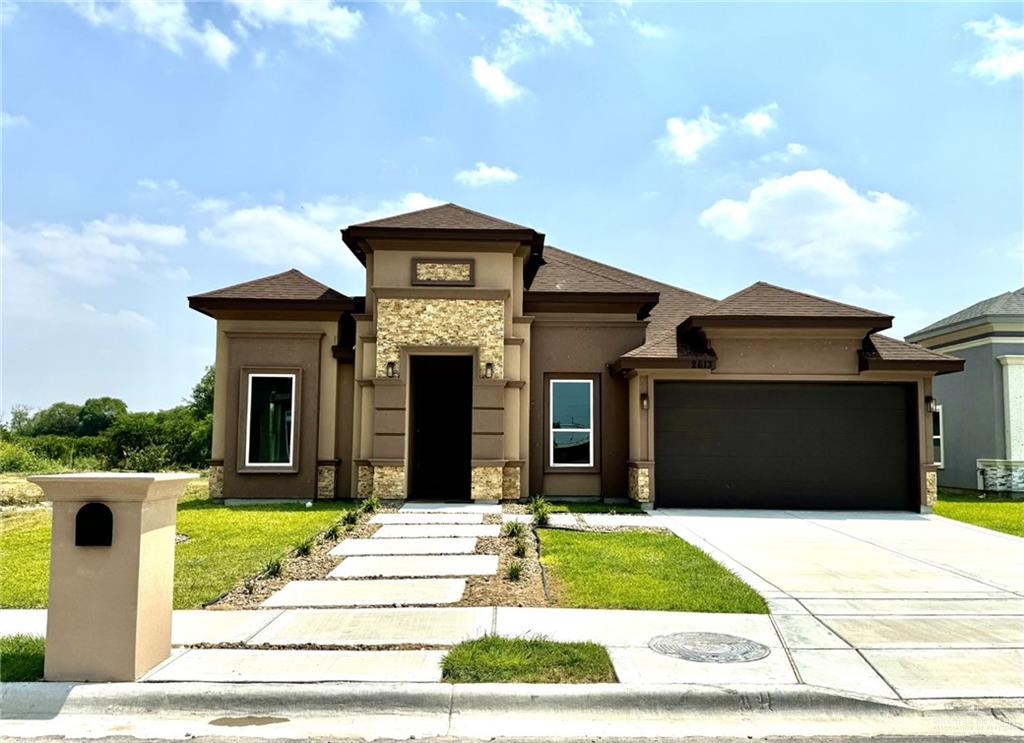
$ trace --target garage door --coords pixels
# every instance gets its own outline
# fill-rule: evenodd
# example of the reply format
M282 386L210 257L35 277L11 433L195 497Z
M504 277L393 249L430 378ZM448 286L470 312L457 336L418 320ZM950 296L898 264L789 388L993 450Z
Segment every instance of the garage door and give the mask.
M913 386L897 384L658 382L655 387L655 498L658 507L919 510L912 481L917 454L913 408Z

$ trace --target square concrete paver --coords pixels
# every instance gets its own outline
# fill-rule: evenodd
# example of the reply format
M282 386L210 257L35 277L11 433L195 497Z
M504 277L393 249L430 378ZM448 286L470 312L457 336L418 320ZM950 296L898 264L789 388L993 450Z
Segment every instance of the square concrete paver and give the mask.
M452 645L467 639L479 638L491 630L493 610L489 608L450 608L350 609L298 609L285 611L280 618L250 640L250 644L293 645L308 643L325 646L382 645L416 644L421 645Z
M264 628L280 615L281 611L263 610L177 610L172 615L172 645L193 645L203 643L242 643Z
M908 616L883 616L879 617L823 617L822 621L852 645L862 648L986 648L1005 647L1024 648L1024 617L966 616L919 617ZM1024 667L1020 672L1024 679Z
M738 663L701 663L659 654L645 647L609 647L608 651L620 683L680 684L796 684L797 680L785 652L776 646L767 657L757 661Z
M821 649L849 649L849 644L833 632L818 619L808 614L800 615L783 615L774 616L773 620L778 631L786 645L790 648Z
M1024 697L1024 650L1015 648L1001 649L879 649L861 651L868 661L904 699L971 697L975 698Z
M157 669L144 681L261 682L329 682L334 681L385 682L437 682L441 680L440 665L444 651L411 650L393 651L290 650L192 649Z
M455 513L494 514L499 514L503 511L500 504L461 503L415 502L410 502L401 506L398 512L422 512Z
M462 597L467 582L462 578L435 578L427 579L344 581L327 580L319 581L292 581L263 602L264 607L320 607L375 606L436 605L455 603Z
M470 524L396 524L382 526L370 537L375 539L459 537L499 537L500 525Z
M871 615L898 615L933 616L940 615L1011 615L1024 616L1024 598L1010 598L906 599L862 598L836 599L806 599L804 602L809 611L820 616Z
M400 512L393 513L379 513L370 518L369 524L483 524L484 514L448 512Z
M791 655L803 683L867 696L892 698L897 696L895 692L862 657L856 650L848 649L792 649Z
M646 514L607 514L595 513L593 514L581 514L583 522L589 527L598 528L639 527L651 527L656 525L650 516Z
M477 538L420 538L398 539L370 539L346 539L334 547L328 554L336 556L389 555L472 554L476 550Z
M422 577L493 575L497 572L498 562L498 555L474 555L427 555L405 556L356 556L347 558L328 575L333 578Z
M552 527L563 528L578 528L578 523L574 514L570 513L551 513L549 517L548 525Z
M532 523L533 519L532 515L528 514L523 514L503 513L501 518L503 523L516 522L526 524Z

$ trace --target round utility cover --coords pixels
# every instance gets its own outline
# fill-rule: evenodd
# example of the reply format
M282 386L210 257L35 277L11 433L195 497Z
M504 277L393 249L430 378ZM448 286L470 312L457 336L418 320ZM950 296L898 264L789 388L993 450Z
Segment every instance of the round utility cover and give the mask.
M708 663L738 663L755 661L767 657L770 652L769 648L752 640L731 635L711 632L681 632L653 637L648 644L649 648L661 654L676 657L690 661Z

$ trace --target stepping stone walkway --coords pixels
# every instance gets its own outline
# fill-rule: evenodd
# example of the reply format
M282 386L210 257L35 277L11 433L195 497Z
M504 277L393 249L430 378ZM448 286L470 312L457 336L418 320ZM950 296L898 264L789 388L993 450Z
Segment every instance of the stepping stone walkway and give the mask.
M500 514L500 507L474 504L409 504L396 513L379 513L369 520L379 528L369 539L346 539L334 547L329 554L342 558L340 564L323 580L290 582L262 603L266 607L347 607L434 606L459 602L465 590L467 577L496 575L499 563L498 555L475 554L479 537L499 537L500 525L483 523L486 514Z

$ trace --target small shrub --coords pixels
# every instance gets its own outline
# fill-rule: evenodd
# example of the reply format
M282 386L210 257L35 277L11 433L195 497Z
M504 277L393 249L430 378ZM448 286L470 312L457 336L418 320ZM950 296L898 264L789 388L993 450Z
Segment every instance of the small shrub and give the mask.
M516 521L505 522L502 528L502 536L518 538L522 536L523 532L523 523Z
M44 457L20 443L10 442L0 442L0 472L36 473L55 472L61 469L60 463Z
M359 516L359 511L355 510L350 510L345 513L342 520L345 525L350 528L354 526L358 522Z
M542 495L534 495L529 500L527 505L531 512L535 512L538 510L550 510L550 505Z
M331 524L325 532L325 537L330 540L337 540L340 534L341 529L341 525L336 522Z
M527 548L526 542L521 537L517 537L514 544L513 551L514 556L518 558L523 558L526 556Z
M269 561L265 567L264 572L267 577L276 577L281 575L282 571L282 563L280 558L275 558Z
M375 494L363 500L359 508L365 513L372 514L379 510L381 505L380 500Z
M124 461L124 470L139 472L156 472L166 468L168 461L168 454L166 445L151 444L140 448L126 450Z
M545 502L540 506L533 509L533 524L537 527L543 527L548 525L550 514L550 507Z
M311 537L296 545L294 549L297 556L305 557L310 555L314 546L315 540Z
M513 560L508 565L506 569L506 576L509 581L517 581L521 578L524 568L523 562L519 560Z

